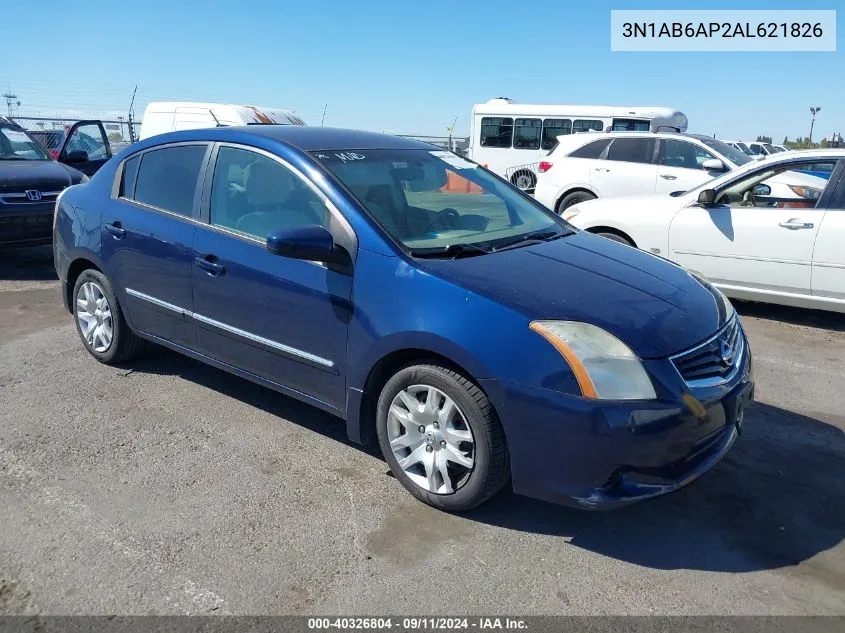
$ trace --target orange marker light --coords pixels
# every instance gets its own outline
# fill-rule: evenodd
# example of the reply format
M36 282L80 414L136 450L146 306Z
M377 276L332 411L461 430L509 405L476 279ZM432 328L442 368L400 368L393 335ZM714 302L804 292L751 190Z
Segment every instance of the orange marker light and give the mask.
M538 322L532 322L529 327L542 336L561 354L570 366L575 376L584 397L593 399L597 399L598 395L595 387L588 373L583 364L567 344L561 340L550 331Z

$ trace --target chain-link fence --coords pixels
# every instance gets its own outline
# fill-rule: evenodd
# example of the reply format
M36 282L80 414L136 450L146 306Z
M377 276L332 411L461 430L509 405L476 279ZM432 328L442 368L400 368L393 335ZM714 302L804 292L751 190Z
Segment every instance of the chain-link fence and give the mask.
M30 131L43 133L39 136L43 136L54 133L60 140L69 127L80 119L49 117L15 116L10 119L18 125ZM119 119L115 120L102 120L103 125L114 153L138 139L138 135L140 131L140 122Z
M439 136L431 136L419 135L399 134L397 136L419 140L462 155L466 155L469 142L469 137Z

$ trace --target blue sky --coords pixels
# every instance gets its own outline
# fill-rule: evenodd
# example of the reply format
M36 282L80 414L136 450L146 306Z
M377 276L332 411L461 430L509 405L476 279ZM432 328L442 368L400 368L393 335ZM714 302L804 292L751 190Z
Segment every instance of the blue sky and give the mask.
M499 95L528 103L550 103L672 106L687 113L692 131L728 138L747 138L769 133L776 141L809 133L809 105L822 105L813 137L845 130L845 83L841 80L845 54L839 37L838 52L694 53L610 52L610 9L675 9L679 2L567 1L502 2L498 0L356 1L253 0L240 3L147 0L139 4L43 0L21 12L19 24L6 11L0 29L4 52L0 64L0 89L11 89L21 100L20 114L113 114L127 109L133 85L138 84L137 116L151 100L203 100L291 107L309 123L318 125L327 103L326 125L405 133L441 135L457 116L455 134L467 134L471 105ZM837 32L841 32L845 7L840 0L762 1L731 2L703 0L683 8L718 9L839 9ZM35 12L51 19L51 29L25 27Z

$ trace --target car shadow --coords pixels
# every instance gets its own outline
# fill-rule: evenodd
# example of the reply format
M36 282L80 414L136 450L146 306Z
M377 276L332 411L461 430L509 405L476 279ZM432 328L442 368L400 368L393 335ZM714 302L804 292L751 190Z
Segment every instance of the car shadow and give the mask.
M0 280L17 281L23 281L32 280L36 281L49 280L56 280L57 276L54 268L52 246L46 246L0 249Z
M744 572L793 566L838 545L845 535L845 480L842 476L845 459L845 432L836 426L766 404L754 403L748 411L742 434L726 458L694 484L673 494L610 512L592 512L559 506L523 497L506 490L478 508L460 515L466 520L522 532L563 537L571 545L631 563L657 569L688 569L733 572ZM134 371L177 376L221 393L381 459L377 446L365 447L349 442L342 420L323 411L168 350L155 347L129 366Z
M774 304L739 300L731 300L740 315L804 326L828 330L845 331L845 314L827 311L778 305Z

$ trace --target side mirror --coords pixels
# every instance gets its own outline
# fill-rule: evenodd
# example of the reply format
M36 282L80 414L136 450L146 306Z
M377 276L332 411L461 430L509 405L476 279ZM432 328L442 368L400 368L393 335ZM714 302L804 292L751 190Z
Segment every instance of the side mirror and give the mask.
M703 169L709 171L726 171L726 167L722 161L718 159L708 159L702 163Z
M68 164L77 164L81 163L88 162L89 158L87 152L80 150L72 150L62 157L60 157L61 162Z
M325 227L317 225L309 225L275 231L268 235L266 243L268 251L273 254L296 259L323 262L333 262L336 258L336 251L332 235Z
M705 206L709 206L715 204L716 193L714 189L704 189L699 193L698 200L698 204Z
M753 188L752 193L753 197L763 197L771 195L771 187L765 184L759 184Z

